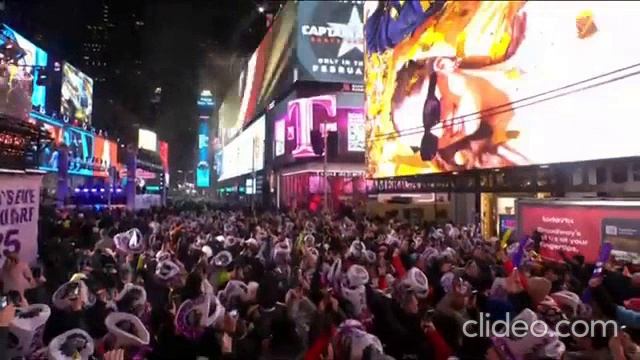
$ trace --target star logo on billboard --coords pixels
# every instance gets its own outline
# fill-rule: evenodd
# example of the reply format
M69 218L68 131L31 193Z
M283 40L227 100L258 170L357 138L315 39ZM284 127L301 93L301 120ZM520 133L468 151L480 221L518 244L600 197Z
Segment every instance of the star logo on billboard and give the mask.
M327 23L337 36L342 39L341 45L338 51L337 57L341 57L353 49L357 49L362 53L364 53L364 34L363 32L364 26L357 8L354 6L351 12L350 18L347 24L329 22Z
M340 45L337 56L339 58L350 52L352 49L358 49L362 54L364 51L364 26L357 7L355 5L351 11L350 17L347 23L326 22L327 26L317 25L302 25L301 28L302 35L309 36L312 43L325 44L335 43Z

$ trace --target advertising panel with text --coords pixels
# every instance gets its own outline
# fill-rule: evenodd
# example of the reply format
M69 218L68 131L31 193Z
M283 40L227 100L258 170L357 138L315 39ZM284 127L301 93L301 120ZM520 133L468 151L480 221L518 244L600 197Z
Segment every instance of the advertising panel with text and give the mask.
M362 84L364 76L364 63L363 59L364 45L363 8L364 0L351 0L349 1L304 1L298 2L298 8L296 49L301 80Z
M519 201L517 205L518 211L518 232L522 235L530 235L536 230L542 234L541 255L546 258L562 261L561 251L569 257L579 253L583 255L586 261L593 263L597 259L601 244L605 241L613 243L612 255L637 262L640 260L640 202L615 202L621 205L594 204L569 203L539 202L527 202Z
M339 105L340 95L329 94L305 98L299 98L288 101L286 112L273 121L274 131L274 157L278 157L286 155L294 158L317 157L313 149L311 135L312 130L318 130L323 134L327 131L338 131L338 154L361 153L365 151L365 144L364 111L362 106Z

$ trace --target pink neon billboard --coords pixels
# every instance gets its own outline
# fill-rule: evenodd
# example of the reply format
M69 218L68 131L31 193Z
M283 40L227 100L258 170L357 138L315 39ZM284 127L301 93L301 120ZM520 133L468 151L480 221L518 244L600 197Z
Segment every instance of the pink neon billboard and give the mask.
M324 135L325 131L325 124L328 131L338 131L338 141L339 153L364 153L364 111L362 107L337 107L336 95L322 95L313 97L295 99L288 102L286 114L274 122L274 155L278 157L284 155L290 155L297 158L313 157L317 155L313 152L310 135L312 130L320 130Z

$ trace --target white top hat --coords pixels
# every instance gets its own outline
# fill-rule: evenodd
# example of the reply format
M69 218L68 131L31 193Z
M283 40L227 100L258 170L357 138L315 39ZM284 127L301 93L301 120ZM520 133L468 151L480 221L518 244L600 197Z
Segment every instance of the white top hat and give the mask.
M361 360L365 349L371 346L375 348L379 353L383 353L383 349L382 344L377 337L364 331L363 327L359 322L347 320L339 326L336 336L339 346L346 346L342 350L347 352L348 359Z
M136 347L148 345L150 342L150 335L141 320L136 316L128 313L120 312L112 312L106 317L105 322L108 331L117 338L115 346L119 348L121 347L134 346Z
M367 270L363 266L357 265L352 265L348 270L346 274L346 278L350 287L365 285L369 282L369 274Z
M209 303L208 311L207 316L203 324L208 327L213 326L217 324L222 320L225 313L225 309L219 300L218 297L213 294L206 294L207 299Z
M9 358L25 356L29 356L39 349L43 346L43 334L45 324L51 314L51 310L48 305L40 304L35 304L26 307L18 308L14 320L9 324L10 339L8 351Z
M358 258L363 255L364 251L366 251L366 247L365 246L361 241L357 240L356 240L354 241L353 241L348 251L348 256L352 256Z
M416 267L413 267L406 273L403 282L407 288L411 290L418 298L425 298L428 296L429 290L428 280L425 274L421 270Z
M155 274L156 278L164 282L170 281L180 276L181 272L180 266L170 259L165 260L161 261L157 264Z
M556 302L560 307L564 309L569 308L572 312L567 316L574 316L578 311L579 307L582 303L580 297L576 294L566 290L562 290L564 291L556 292L550 295Z
M190 337L199 333L198 330L207 326L209 317L210 299L205 294L193 300L190 299L183 302L178 309L174 321L175 326L177 331L183 335Z
M55 307L62 310L67 310L78 297L82 298L84 304L89 306L95 303L95 296L89 293L89 289L88 288L83 280L76 280L74 281L70 281L60 286L54 293L52 297L52 302Z
M223 301L228 305L235 299L239 299L244 302L249 301L249 288L247 284L242 281L236 280L229 280L226 285L222 292Z
M422 256L426 259L427 263L428 263L432 262L434 259L438 257L440 253L439 252L436 248L432 247L428 247L423 251Z
M50 343L48 347L50 360L88 360L94 351L94 341L88 333L80 329L72 329L54 338Z
M274 248L273 255L274 260L277 259L288 259L288 258L291 253L291 247L288 241L281 241L277 243L276 243Z
M213 255L213 251L210 246L206 245L204 245L201 250L205 255L207 259L210 259Z
M241 242L239 238L232 236L227 236L224 242L224 247L227 248L231 248L237 245Z
M136 308L142 306L143 308L146 304L147 299L147 295L146 291L143 287L129 283L125 285L123 289L120 293L116 295L116 302L120 302L126 297L132 297L132 302L128 304ZM134 309L119 309L119 311L125 312L129 312Z
M248 238L244 243L245 245L250 246L256 246L258 245L258 241L257 240L253 238Z
M519 359L523 358L527 355L536 354L545 358L560 359L565 350L564 344L559 340L557 335L542 322L538 321L538 317L531 309L525 309L517 316L512 321L522 321L528 325L530 333L523 337L515 339L505 338L494 339L494 343L498 344L498 348L507 348L511 356Z
M364 253L364 257L368 264L375 264L377 259L377 257L376 253L370 250L366 250Z
M221 251L213 257L212 261L215 266L220 267L227 267L233 261L233 257L231 253L229 251L223 250L225 251Z
M114 235L114 242L117 249L123 252L127 253L138 254L144 252L146 248L145 240L140 230L136 228L133 228L125 232Z

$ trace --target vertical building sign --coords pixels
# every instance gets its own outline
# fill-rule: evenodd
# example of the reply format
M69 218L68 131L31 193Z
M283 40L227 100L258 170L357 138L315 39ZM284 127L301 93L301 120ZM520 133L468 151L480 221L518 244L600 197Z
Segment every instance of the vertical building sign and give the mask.
M203 90L198 100L199 122L198 131L197 152L196 179L196 187L201 188L209 188L211 184L211 177L209 153L209 123L211 119L211 115L215 106L215 102L210 91Z

